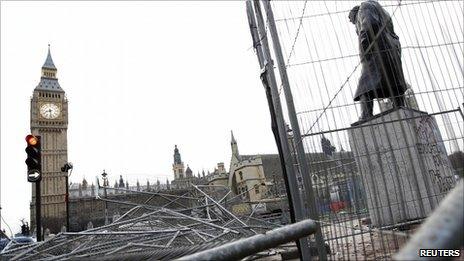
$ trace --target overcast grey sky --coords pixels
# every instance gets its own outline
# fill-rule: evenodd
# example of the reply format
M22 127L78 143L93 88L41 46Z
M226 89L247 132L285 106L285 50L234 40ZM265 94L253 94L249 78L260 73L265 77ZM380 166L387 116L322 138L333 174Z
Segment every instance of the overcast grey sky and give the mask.
M134 182L139 178L141 182L172 179L172 158L174 145L178 144L184 163L190 165L194 172L213 169L217 162L224 162L228 168L230 153L230 129L234 130L241 153L276 153L276 148L272 135L266 99L259 78L259 69L251 44L244 3L239 1L203 2L75 2L15 2L9 1L1 3L1 191L2 215L13 230L17 230L20 218L29 219L30 183L26 182L25 145L24 137L30 132L30 97L40 78L40 71L46 57L47 45L51 44L52 56L57 67L59 81L69 100L68 159L75 165L71 181L81 181L84 176L92 182L105 169L113 179L121 174Z

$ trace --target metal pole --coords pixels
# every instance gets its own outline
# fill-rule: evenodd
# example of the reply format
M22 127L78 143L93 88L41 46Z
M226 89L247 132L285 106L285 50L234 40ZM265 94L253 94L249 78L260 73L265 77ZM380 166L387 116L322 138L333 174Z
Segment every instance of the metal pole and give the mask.
M239 260L243 258L267 249L272 248L299 238L313 234L316 230L317 224L312 220L309 219L282 227L269 231L264 234L260 234L247 238L225 244L218 247L199 252L195 254L179 258L178 260L225 260Z
M36 238L38 242L41 241L42 241L42 234L41 227L42 229L41 218L41 196L40 185L41 181L37 181L36 184L36 208Z
M264 25L264 20L261 11L259 0L254 0L254 12L256 15L257 24L254 18L251 3L247 2L250 24L250 28L253 36L259 36L257 41L254 37L254 45L257 50L258 57L263 73L262 77L265 87L269 87L272 100L268 103L274 108L276 129L278 133L281 149L280 154L283 171L285 175L284 178L286 184L290 210L291 215L293 213L294 219L292 222L303 220L304 216L303 212L304 206L301 199L293 166L291 163L290 153L285 124L282 113L282 109L275 76L271 54ZM309 244L307 238L300 238L297 242L301 260L310 260L311 257L309 249Z
M70 232L69 217L69 177L72 173L73 168L72 164L68 162L68 163L64 164L66 165L62 168L65 168L66 178L65 176L66 184L66 231ZM69 174L68 172L69 170Z
M462 232L464 229L464 181L462 178L456 185L456 187L451 191L434 211L432 214L407 243L394 258L396 260L416 260L421 259L426 260L449 259L452 257L430 257L420 258L419 255L421 249L452 249L459 250L464 244L464 237Z
M284 178L284 183L288 199L290 218L291 222L296 222L292 197L289 186L285 165L285 160L283 154L279 133L277 126L276 114L274 108L271 92L268 82L266 73L264 70L260 76L263 83L265 90L271 117L271 127L273 132L277 147L279 155L279 159L282 167L282 174ZM247 8L247 14L253 43L258 59L260 67L263 71L265 65L261 43L257 29L256 20L253 11L251 0L246 2ZM285 212L283 208L281 212ZM276 180L274 177L274 181Z
M277 125L277 118L272 98L271 90L269 84L267 73L265 69L266 63L263 52L261 43L257 29L257 26L253 11L251 0L246 2L250 29L252 37L253 43L258 59L260 67L262 70L261 76L260 76L264 86L269 107L271 116L271 126L277 146L279 154L279 159L282 166L282 171L284 179L288 200L291 218L291 222L296 222L292 197L289 186L285 164L285 160L282 156L283 152L279 132Z
M293 97L289 82L284 59L276 26L272 9L269 0L262 0L266 12L269 30L273 44L276 60L278 65L287 107L288 114L293 132L293 137L301 175L303 179L304 185L309 207L309 217L314 220L318 220L319 216L316 206L316 202L315 200L311 177L301 137L300 129L293 100ZM320 227L318 226L316 234L316 240L319 256L321 260L327 260L325 245Z
M66 178L65 176L66 186L66 218L66 231L70 231L69 224L69 189L68 178L68 174L66 171Z
M103 180L103 184L104 194L104 198L107 199L107 189L108 183L107 174L104 169L102 174ZM108 218L107 201L106 199L104 203L105 211L105 225L108 225L109 223ZM97 196L98 198L98 195Z
M105 201L105 225L109 224L108 215L107 205L107 201ZM106 184L104 180L104 196L106 200L107 198L107 193Z

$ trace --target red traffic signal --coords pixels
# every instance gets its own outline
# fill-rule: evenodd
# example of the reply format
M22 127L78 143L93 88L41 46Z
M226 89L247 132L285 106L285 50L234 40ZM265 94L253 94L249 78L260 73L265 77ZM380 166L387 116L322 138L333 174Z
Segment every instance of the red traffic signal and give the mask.
M28 145L32 145L33 146L37 145L39 141L38 142L38 138L33 135L27 135L26 138L26 143L27 141Z
M28 135L26 137L27 146L25 150L27 154L27 158L25 162L27 166L28 182L39 182L41 179L41 169L42 171L41 162L41 151L40 136Z

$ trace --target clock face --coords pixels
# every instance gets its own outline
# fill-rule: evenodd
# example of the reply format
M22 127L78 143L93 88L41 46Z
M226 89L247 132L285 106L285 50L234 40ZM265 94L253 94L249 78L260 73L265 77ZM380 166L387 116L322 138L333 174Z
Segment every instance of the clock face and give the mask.
M60 109L56 104L50 103L44 103L40 108L40 113L42 116L43 117L47 119L53 119L57 118L60 114Z

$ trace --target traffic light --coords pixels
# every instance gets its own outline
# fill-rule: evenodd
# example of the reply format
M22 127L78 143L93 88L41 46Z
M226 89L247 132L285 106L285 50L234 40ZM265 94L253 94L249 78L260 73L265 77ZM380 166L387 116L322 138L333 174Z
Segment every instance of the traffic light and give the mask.
M25 150L27 154L27 158L25 162L27 166L27 176L29 182L39 182L41 179L41 171L42 173L41 164L41 149L40 136L28 135L26 138L27 146Z

